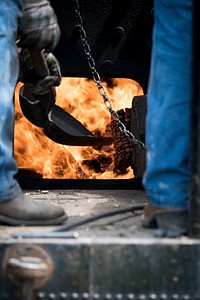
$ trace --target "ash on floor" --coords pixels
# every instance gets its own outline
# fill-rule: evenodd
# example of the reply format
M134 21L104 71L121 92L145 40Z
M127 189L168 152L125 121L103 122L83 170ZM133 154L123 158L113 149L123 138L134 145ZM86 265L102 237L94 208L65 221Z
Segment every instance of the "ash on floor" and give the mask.
M144 191L140 190L74 190L46 191L24 191L25 194L31 196L34 201L39 202L47 202L56 205L62 206L65 210L69 217L65 225L73 224L75 222L110 211L114 211L125 208L141 205L143 206L147 201L147 197ZM70 231L77 232L83 237L116 237L114 236L123 237L144 237L149 235L149 230L142 229L140 226L140 217L142 210L141 210L124 213L109 217L104 218L82 225L70 229ZM19 227L7 226L0 226L0 238L9 238L11 234L27 232L32 233L45 232L54 229L59 229L59 226L37 227L27 227L23 226Z

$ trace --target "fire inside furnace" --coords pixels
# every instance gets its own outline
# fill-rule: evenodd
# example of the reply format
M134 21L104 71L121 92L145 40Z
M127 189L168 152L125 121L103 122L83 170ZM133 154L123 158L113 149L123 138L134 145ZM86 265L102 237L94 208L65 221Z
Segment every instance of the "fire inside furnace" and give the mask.
M14 154L18 164L19 169L26 170L38 175L43 178L58 179L129 179L134 177L133 171L129 164L123 168L119 169L116 168L116 148L114 145L93 147L91 146L72 146L62 145L54 142L45 136L42 129L31 124L24 116L21 110L19 102L19 89L22 83L19 83L16 89L15 96L15 122L14 145ZM96 85L92 80L85 78L72 78L64 77L60 86L56 90L56 104L60 106L78 120L95 135L106 136L111 136L111 116L103 101L102 97L99 93ZM106 79L101 81L111 102L113 108L118 114L128 112L132 105L132 100L134 96L143 95L143 91L140 85L131 79L115 79ZM125 122L127 117L125 113Z

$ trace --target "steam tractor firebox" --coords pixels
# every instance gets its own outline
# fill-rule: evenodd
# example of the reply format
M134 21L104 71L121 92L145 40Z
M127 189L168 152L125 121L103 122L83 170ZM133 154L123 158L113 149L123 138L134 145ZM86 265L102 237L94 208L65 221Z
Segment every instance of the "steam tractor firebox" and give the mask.
M155 236L153 232L139 227L140 213L148 200L142 187L141 180L145 166L145 130L146 96L150 65L152 28L153 24L153 0L50 0L57 15L61 30L61 39L54 53L60 64L63 78L84 78L96 85L111 114L111 126L125 122L132 142L134 136L135 150L138 146L141 151L132 151L130 162L135 174L135 178L119 180L100 179L46 179L40 174L34 173L29 170L21 170L17 177L25 193L29 194L38 202L48 201L63 206L69 216L68 223L57 227L22 227L0 226L0 299L34 300L38 299L103 300L198 300L200 296L199 277L199 254L200 250L199 235L199 161L198 157L199 139L199 90L200 84L199 77L199 42L195 48L195 104L193 128L194 134L191 189L190 202L190 236L165 238L160 235ZM101 84L113 85L113 79L126 79L136 82L143 94L134 96L131 108L119 111L117 122L115 114ZM199 37L200 19L199 15L200 9L199 1L195 0L195 40ZM49 139L56 139L55 131L61 141L60 130L56 131L54 126L53 131L45 131ZM56 166L57 174L61 173L59 166L64 157L60 155ZM56 107L55 122L59 119L62 113ZM104 164L109 163L109 159L102 155L101 160ZM88 132L90 138L99 137L97 131L94 137ZM41 132L37 130L37 138L41 138ZM22 115L17 113L16 116L17 122ZM84 177L84 172L77 168L78 172ZM121 137L115 137L117 142L121 142ZM84 164L91 164L89 160L85 159ZM131 127L127 119L128 115L131 120ZM83 152L87 159L89 152ZM99 168L98 161L93 162ZM117 156L116 162L121 167ZM99 146L95 145L96 152Z

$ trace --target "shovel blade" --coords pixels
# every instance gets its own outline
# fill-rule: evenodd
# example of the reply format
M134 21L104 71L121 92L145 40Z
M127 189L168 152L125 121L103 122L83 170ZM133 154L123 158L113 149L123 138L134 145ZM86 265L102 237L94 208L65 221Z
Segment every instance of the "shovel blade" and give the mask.
M26 85L24 85L20 88L19 95L20 105L24 115L30 122L36 126L43 128L45 135L53 141L57 143L65 145L78 146L98 146L109 145L113 143L113 138L109 137L102 137L94 136L84 125L71 115L60 107L56 105L54 105L55 101L55 93L51 92L45 95L35 97L30 91ZM50 113L48 113L46 108L48 102L52 107Z
M54 124L64 132L62 133L70 134L70 136L79 137L84 136L88 137L86 136L94 137L94 135L84 126L83 126L81 122L80 122L71 115L65 111L60 107L56 105L55 104L51 112L50 117L51 122Z

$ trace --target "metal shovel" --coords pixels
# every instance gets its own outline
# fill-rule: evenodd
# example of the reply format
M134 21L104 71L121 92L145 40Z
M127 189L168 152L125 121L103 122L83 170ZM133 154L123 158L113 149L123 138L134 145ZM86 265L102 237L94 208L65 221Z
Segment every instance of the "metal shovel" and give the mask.
M56 93L53 87L51 91L44 95L33 95L27 86L23 85L20 89L19 94L20 105L23 113L26 118L33 124L44 129L45 135L55 142L60 144L78 146L97 146L110 145L113 141L113 137L103 137L95 136L81 123L75 118L67 112L60 107L55 105L56 99ZM43 53L39 51L30 52L31 58L35 71L39 77L43 78L49 74L49 71L44 58Z

